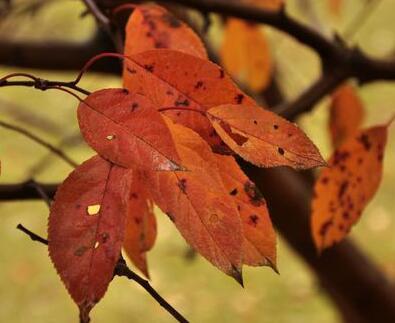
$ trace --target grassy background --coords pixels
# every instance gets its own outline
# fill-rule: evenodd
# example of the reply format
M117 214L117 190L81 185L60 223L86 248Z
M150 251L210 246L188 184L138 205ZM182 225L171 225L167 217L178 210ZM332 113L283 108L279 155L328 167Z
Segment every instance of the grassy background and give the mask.
M280 276L265 268L244 268L245 289L241 289L234 281L221 273L200 257L192 261L185 258L187 246L171 223L158 211L159 233L156 245L149 258L153 286L173 305L194 322L312 322L331 323L340 321L337 312L308 269L280 237L278 244ZM0 203L0 322L76 322L77 310L56 274L43 246L32 242L14 228L20 223L45 237L48 211L43 201ZM79 163L94 154L80 139L75 115L76 101L62 93L36 91L25 88L1 88L0 93L0 119L25 127L54 144L59 145ZM394 192L395 132L392 126L385 160L383 181L379 191L364 213L360 222L352 231L351 236L357 243L386 273L391 279L395 281L395 235ZM0 157L2 164L0 183L20 182L31 177L44 182L62 181L71 170L69 166L19 134L0 128ZM87 38L94 26L90 18L79 19L82 8L77 1L55 1L49 8L32 17L19 18L14 22L0 21L0 37L11 37L34 39L66 39L82 41ZM112 283L105 297L93 312L93 322L173 322L172 318L139 287L132 282L117 277ZM312 52L278 32L270 29L270 38L283 88L290 98L294 97L319 74L318 61ZM383 56L394 53L395 47L394 21L395 1L383 0L351 41L360 43L362 48L373 55ZM360 89L360 94L367 108L366 126L386 121L395 111L395 85L387 83L376 83ZM327 103L325 99L310 115L300 118L300 123L326 156L331 153L327 132ZM333 27L342 32L362 5L362 0L346 1L340 17L331 17L327 10L327 1L314 1L318 18L325 22L325 30ZM91 90L120 85L119 78L91 74L84 79L83 86ZM60 80L72 79L75 74L32 71L36 75L46 78ZM304 19L296 0L288 0L290 12ZM19 69L0 67L0 76ZM213 36L218 44L220 32L214 28Z

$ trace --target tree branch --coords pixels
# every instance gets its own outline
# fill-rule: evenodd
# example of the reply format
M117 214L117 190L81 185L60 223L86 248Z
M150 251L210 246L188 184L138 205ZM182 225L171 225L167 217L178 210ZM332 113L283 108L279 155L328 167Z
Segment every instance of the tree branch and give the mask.
M188 321L176 310L161 296L158 293L150 284L148 281L138 275L129 268L126 263L122 256L121 256L116 266L114 271L114 275L127 277L127 278L136 282L148 292L159 304L161 306L175 318L179 322L187 323Z

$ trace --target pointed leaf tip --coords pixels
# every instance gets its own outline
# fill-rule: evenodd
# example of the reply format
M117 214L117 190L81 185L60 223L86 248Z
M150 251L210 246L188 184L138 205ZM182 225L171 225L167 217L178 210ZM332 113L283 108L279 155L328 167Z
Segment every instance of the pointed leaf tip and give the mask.
M242 270L241 268L239 269L232 265L232 272L230 274L241 286L242 287L244 288L244 283L242 274Z

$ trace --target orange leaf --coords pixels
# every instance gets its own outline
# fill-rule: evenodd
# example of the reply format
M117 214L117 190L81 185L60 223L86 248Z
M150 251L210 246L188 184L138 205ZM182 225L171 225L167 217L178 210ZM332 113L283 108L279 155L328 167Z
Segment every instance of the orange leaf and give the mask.
M361 131L355 136L345 141L334 153L329 161L329 168L323 169L315 185L315 193L312 202L312 232L316 247L320 251L342 240L349 231L353 224L357 222L364 208L377 191L381 180L383 155L387 137L387 126L377 126Z
M133 186L130 193L124 243L123 246L128 256L138 269L139 268L145 276L149 278L146 256L146 252L152 248L155 242L157 232L156 225L156 221L153 209L153 203L138 173L134 171L133 176Z
M124 55L129 56L145 51L157 48L168 48L184 52L188 54L207 59L207 54L203 44L199 37L185 24L176 18L164 8L157 5L147 4L147 5L138 5L129 18L126 28L125 48Z
M346 84L338 88L332 96L332 101L330 107L330 124L329 124L332 141L334 147L339 146L346 139L353 136L358 130L363 120L364 112L363 104L357 95L354 87L348 84Z
M60 276L71 296L80 308L81 316L87 318L91 309L103 296L113 276L114 269L120 255L124 231L126 214L126 200L124 196L128 196L130 187L130 171L112 164L99 157L95 156L76 168L58 188L50 211L48 232L49 246L49 254Z
M151 99L157 107L174 107L198 110L204 112L210 108L222 104L244 104L255 105L254 101L239 90L233 82L219 66L206 60L176 51L165 49L158 49L134 55L125 61L127 72L124 76L124 86L134 92L142 93ZM194 130L217 150L223 149L222 142L215 132L207 118L199 113L188 111L166 111L165 114L171 118L174 122L182 124Z
M258 25L248 23L242 20L229 18L224 31L224 38L221 50L221 59L226 70L234 77L245 83L254 91L260 91L266 88L270 81L272 73L272 60L265 34Z
M206 142L191 130L182 126L173 124L169 120L168 125L176 141L177 148L184 164L189 170L185 172L149 172L146 176L146 181L155 203L168 215L187 242L198 252L218 268L241 283L242 247L242 232L241 223L236 208L225 189L217 169L216 159Z
M218 134L227 145L234 151L246 160L260 167L289 166L295 168L310 168L324 165L325 163L316 147L300 129L294 124L282 118L274 113L259 107L246 105L222 105L211 109L207 112L208 117Z
M78 119L81 132L87 143L103 157L118 165L125 167L139 166L152 168L158 170L181 170L180 161L170 133L162 117L147 98L139 94L129 94L127 90L121 89L103 89L95 92L88 96L78 107Z
M240 168L233 157L216 155L218 168L226 189L234 201L240 214L243 230L243 263L252 266L270 265L276 271L276 238L265 200L253 182L250 181Z

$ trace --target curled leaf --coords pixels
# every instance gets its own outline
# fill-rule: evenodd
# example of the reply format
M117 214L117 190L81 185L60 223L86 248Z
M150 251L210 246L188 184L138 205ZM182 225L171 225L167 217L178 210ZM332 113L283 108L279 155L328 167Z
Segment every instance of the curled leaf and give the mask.
M109 163L99 156L95 156L77 167L59 187L56 193L50 212L48 229L49 253L57 271L71 296L80 309L81 317L87 319L90 311L97 302L103 297L109 284L113 277L114 268L120 256L125 224L127 203L126 198L129 193L131 177L128 170Z
M310 168L324 165L325 163L316 147L306 135L294 124L269 111L256 106L242 105L222 105L209 110L207 114L210 121L218 134L227 145L235 152L248 161L258 166L263 167L288 166L295 168Z
M345 141L334 153L328 162L329 167L322 170L314 188L315 193L312 202L312 233L316 247L320 251L342 240L350 230L353 224L357 222L366 206L378 189L382 174L382 164L387 137L387 126L376 126L362 131Z
M87 143L103 157L118 165L125 167L138 166L144 168L151 168L157 170L178 170L182 168L173 140L169 131L159 112L155 109L150 101L142 95L129 93L123 89L104 89L95 92L88 96L78 107L78 119L81 132Z

